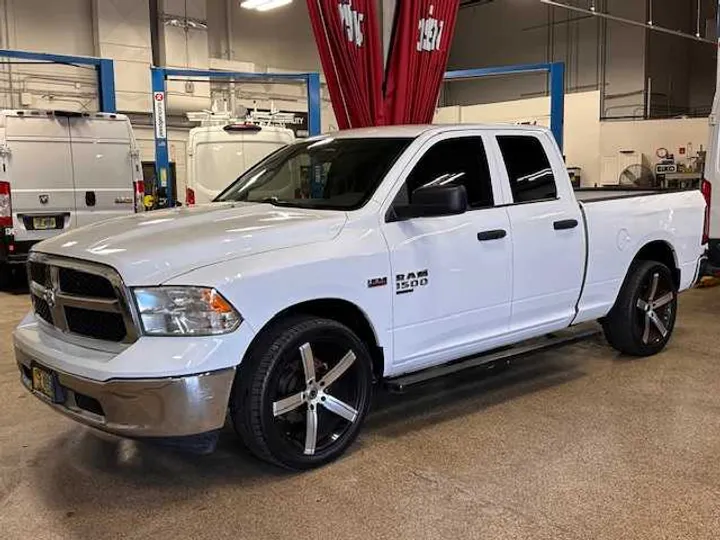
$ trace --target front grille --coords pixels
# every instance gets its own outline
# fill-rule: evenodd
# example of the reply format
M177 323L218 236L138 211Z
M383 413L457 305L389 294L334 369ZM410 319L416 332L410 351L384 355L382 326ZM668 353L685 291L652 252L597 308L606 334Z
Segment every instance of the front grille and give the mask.
M45 264L32 261L28 263L30 279L35 282L46 287L50 285L49 267Z
M68 268L59 268L59 279L60 289L64 292L71 294L86 296L96 298L100 298L111 299L116 297L115 291L111 283L104 277Z
M77 334L94 337L94 338L109 341L120 342L124 340L126 336L126 330L123 316L119 313L108 313L73 307L65 307L65 314L69 331Z
M67 259L49 257L37 254L31 254L28 264L28 272L33 305L36 316L64 332L110 342L127 343L134 341L137 336L126 295L126 290L118 274L112 269L99 265Z
M35 312L38 316L47 322L53 325L53 319L51 310L49 306L45 300L34 295L32 297Z

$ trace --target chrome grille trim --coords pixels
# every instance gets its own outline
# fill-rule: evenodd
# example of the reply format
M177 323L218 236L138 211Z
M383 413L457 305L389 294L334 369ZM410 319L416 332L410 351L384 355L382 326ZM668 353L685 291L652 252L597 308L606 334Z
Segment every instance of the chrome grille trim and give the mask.
M67 335L98 342L106 342L92 336L70 332L65 312L67 306L92 311L120 314L125 326L125 338L120 341L107 341L107 343L126 344L134 343L139 337L139 323L130 292L123 282L121 277L113 268L101 264L39 253L31 252L28 261L28 279L31 294L45 301L50 308L54 328ZM61 291L60 276L60 268L73 270L102 277L110 283L115 295L114 299L71 294ZM30 263L43 264L48 269L50 286L36 282L30 270ZM45 320L41 321L50 326Z

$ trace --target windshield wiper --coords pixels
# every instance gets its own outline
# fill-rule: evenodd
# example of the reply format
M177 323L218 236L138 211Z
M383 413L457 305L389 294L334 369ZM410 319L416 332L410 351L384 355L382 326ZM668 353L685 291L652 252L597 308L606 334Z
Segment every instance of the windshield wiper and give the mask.
M261 199L248 201L252 203L269 204L282 207L293 206L293 204L289 201L280 200L275 195L271 197L266 197Z

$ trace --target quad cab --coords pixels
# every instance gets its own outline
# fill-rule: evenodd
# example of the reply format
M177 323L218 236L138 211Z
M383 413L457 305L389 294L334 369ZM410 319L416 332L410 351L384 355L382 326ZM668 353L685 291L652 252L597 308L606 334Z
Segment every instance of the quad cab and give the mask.
M375 380L398 387L501 357L510 345L526 351L528 341L599 319L610 344L625 355L648 356L661 352L670 341L678 314L678 294L696 283L707 247L706 200L700 192L573 190L562 156L550 132L535 127L465 125L380 128L344 132L290 144L252 167L208 205L162 211L92 225L43 242L33 249L28 267L34 308L13 334L21 379L26 388L58 411L86 425L126 437L201 437L212 442L228 417L249 448L260 458L295 470L320 466L342 455L358 435L368 411ZM143 234L153 238L153 245L137 240Z

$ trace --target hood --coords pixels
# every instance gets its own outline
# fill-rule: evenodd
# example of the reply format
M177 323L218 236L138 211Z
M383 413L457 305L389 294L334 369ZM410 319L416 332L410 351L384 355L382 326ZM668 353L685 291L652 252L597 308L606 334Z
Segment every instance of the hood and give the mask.
M34 251L92 261L108 265L118 270L126 283L131 286L159 284L195 269L219 262L284 248L332 240L339 234L347 218L345 212L291 208L281 208L266 204L242 203L215 203L200 206L143 213L109 220L71 231L35 245Z

